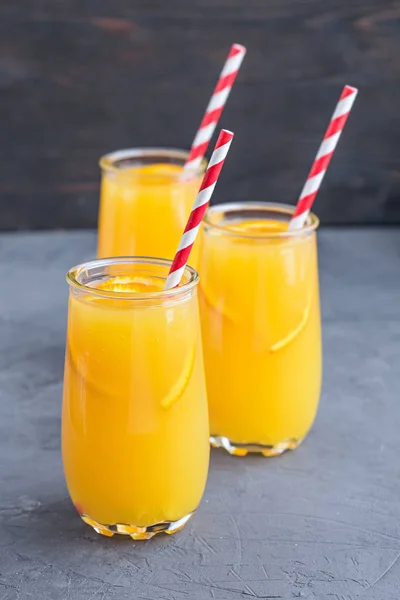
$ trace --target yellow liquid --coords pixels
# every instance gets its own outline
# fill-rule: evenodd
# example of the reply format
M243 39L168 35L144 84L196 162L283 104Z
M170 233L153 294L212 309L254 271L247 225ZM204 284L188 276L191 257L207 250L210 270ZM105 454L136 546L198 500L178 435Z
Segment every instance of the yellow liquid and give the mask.
M207 476L209 455L207 411L197 301L195 294L189 299L156 306L135 306L129 300L70 294L63 402L62 445L65 475L71 497L79 512L102 524L128 524L143 527L162 522L179 520L196 509L202 496ZM149 292L160 289L164 281L155 278L126 276L112 279L96 286L101 289L122 292Z
M179 178L182 172L182 167L171 164L154 164L146 166L127 168L104 172L102 179L98 235L98 257L129 256L149 256L173 259L201 183L201 177L195 177L180 183ZM198 244L195 244L190 257L190 264L196 267L198 258Z
M321 380L321 345L317 255L315 234L287 238L261 237L286 230L288 225L279 221L253 220L229 224L230 235L212 228L203 232L200 262L200 303L211 435L227 437L231 442L246 444L261 444L273 447L289 442L295 442L292 448L306 435L314 420L319 400Z

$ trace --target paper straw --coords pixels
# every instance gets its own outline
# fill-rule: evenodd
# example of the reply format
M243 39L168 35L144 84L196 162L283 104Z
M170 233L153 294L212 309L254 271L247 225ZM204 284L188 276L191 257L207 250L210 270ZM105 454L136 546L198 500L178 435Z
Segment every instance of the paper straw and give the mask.
M358 92L356 88L346 85L343 90L315 159L299 198L294 212L288 228L290 230L300 229L304 225L320 187L350 112Z
M230 51L206 110L205 114L195 137L188 157L183 169L181 178L185 179L189 172L199 167L212 137L240 67L246 53L246 48L238 44L233 44Z
M189 256L197 235L203 218L214 190L232 141L234 134L227 130L221 130L197 196L169 272L164 288L166 290L173 288L179 285L185 269Z

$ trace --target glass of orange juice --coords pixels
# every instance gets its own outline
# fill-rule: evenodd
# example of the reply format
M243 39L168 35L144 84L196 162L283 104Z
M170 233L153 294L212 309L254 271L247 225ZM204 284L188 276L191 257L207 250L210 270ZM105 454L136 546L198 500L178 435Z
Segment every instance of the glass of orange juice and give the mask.
M254 451L270 457L297 447L307 434L315 418L320 395L322 363L316 232L319 223L317 217L311 214L302 230L287 231L293 208L288 206L254 202L214 206L207 212L203 226L199 268L201 280L199 293L212 445L225 448L230 454L243 455Z
M66 276L70 290L62 417L62 450L65 476L71 498L83 520L103 535L126 534L135 539L147 539L159 532L173 533L183 527L198 506L205 488L209 457L209 432L197 295L198 274L187 266L180 286L165 292L163 288L171 263L163 259L133 258L95 260L71 269Z
M157 256L169 259L173 259L202 180L206 166L205 160L195 169L182 176L183 167L188 156L188 151L158 148L120 150L102 157L100 163L102 174L98 234L98 257L129 256ZM197 266L198 244L195 244L191 257L191 265ZM150 233L148 223L152 224Z

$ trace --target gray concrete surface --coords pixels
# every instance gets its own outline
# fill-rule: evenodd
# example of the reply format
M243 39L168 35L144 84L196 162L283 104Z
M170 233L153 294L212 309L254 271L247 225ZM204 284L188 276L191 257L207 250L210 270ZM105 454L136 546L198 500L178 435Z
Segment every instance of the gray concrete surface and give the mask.
M325 230L320 233L321 288L324 323L324 389L319 415L310 436L297 451L276 459L234 459L220 451L213 452L207 491L197 515L180 534L160 537L144 543L100 537L79 520L68 498L63 478L60 454L60 413L67 296L64 272L75 263L94 256L94 233L4 234L0 236L0 600L132 600L233 600L241 598L344 600L399 600L400 588L400 230Z

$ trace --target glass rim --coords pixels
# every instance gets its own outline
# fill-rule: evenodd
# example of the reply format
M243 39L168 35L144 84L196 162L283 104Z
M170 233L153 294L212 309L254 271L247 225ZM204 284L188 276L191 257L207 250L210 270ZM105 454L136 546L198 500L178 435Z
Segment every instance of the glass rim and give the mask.
M79 264L69 269L66 275L66 280L70 288L98 297L116 300L143 301L161 301L165 299L178 298L194 289L199 281L199 275L197 271L189 265L185 265L184 274L188 279L183 285L167 290L134 293L99 289L80 282L78 278L81 273L97 267L106 267L112 265L125 264L131 264L156 265L168 268L168 272L172 264L172 260L146 256L122 256L120 257L115 257L96 259L90 260Z
M305 226L299 229L280 231L272 231L267 233L257 234L250 234L240 233L231 229L227 224L222 225L214 222L211 219L213 215L223 212L232 212L246 210L268 209L272 212L283 213L290 217L294 214L295 206L281 203L260 202L242 202L219 204L211 206L207 211L204 217L203 222L205 229L215 229L233 237L248 239L289 239L307 235L315 231L319 227L320 221L316 214L312 212L308 214Z
M99 166L102 171L113 173L121 173L125 170L116 166L116 162L133 158L133 159L157 157L169 159L174 159L181 162L184 166L189 155L189 151L183 149L166 147L134 147L119 150L103 155L99 160ZM202 175L205 171L208 163L207 158L203 157L199 165L192 168L188 171L194 176L198 175ZM140 175L141 178L145 178L152 179L160 176L156 174L152 175Z

